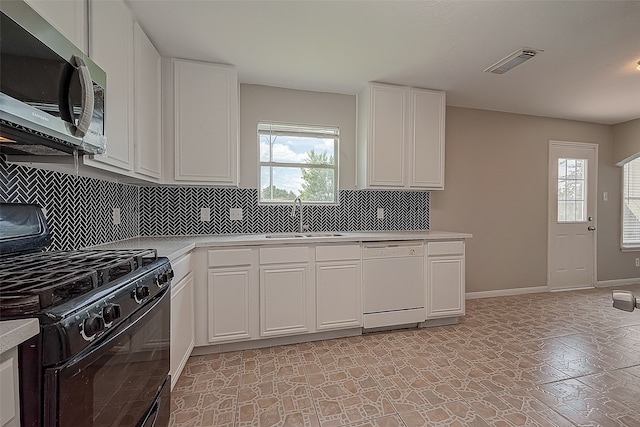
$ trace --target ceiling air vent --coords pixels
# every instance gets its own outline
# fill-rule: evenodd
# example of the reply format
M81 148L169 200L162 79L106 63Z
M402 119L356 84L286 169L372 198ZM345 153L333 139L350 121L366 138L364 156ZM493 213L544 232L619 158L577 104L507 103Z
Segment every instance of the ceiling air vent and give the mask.
M532 58L539 53L544 51L539 49L522 48L499 61L483 71L498 74L503 74L526 61Z

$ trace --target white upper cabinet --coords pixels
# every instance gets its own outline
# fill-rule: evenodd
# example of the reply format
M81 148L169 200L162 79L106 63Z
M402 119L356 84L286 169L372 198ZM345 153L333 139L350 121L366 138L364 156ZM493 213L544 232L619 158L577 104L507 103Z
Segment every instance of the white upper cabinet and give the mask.
M86 0L59 0L55 1L47 0L26 0L27 3L59 31L78 48L87 54L87 9Z
M105 135L107 139L106 153L83 160L87 165L119 174L149 181L160 181L162 174L161 104L161 57L138 23L133 21L132 15L126 4L119 0L108 1L90 0L89 9L90 13L89 28L90 35L89 56L107 73L106 114Z
M117 170L133 171L134 146L133 141L133 82L134 78L133 55L133 19L127 6L121 1L98 1L92 0L90 4L90 38L89 55L107 74L106 110L105 115L105 135L107 139L106 152L102 155L96 155L93 161L87 160L87 164L105 169L115 170L100 164L111 166Z
M445 118L445 92L371 83L360 94L358 100L358 188L387 188L444 189L444 140Z
M444 189L445 111L445 92L422 89L412 89L407 92L411 103L409 146L409 177L408 186L413 188Z
M161 57L138 23L134 23L134 46L135 94L134 98L135 108L135 164L134 171L138 174L144 175L154 180L159 180L161 176L162 152L161 127Z
M189 184L224 185L238 185L238 84L236 68L230 66L173 59L172 63L173 67L173 131L174 141L172 153L174 157L175 172L174 176L165 176L165 181Z

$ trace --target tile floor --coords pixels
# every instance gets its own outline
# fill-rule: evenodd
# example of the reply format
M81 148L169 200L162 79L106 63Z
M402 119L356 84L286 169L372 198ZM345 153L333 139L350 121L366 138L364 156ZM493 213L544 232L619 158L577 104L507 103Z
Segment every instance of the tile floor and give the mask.
M630 313L612 309L610 299L611 289L588 290L494 298L467 301L467 314L458 325L370 334L357 337L211 355L191 357L172 394L171 426L408 426L640 426L640 310ZM640 294L640 286L624 287Z

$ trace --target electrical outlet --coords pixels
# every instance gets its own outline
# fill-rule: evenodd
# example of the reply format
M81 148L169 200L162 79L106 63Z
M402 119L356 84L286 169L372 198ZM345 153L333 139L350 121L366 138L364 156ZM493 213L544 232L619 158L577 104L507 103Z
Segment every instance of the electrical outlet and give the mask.
M635 265L636 267L640 267L640 258L635 258Z
M112 221L113 225L117 225L121 224L121 209L116 207L114 207L112 211Z
M202 207L200 210L200 221L203 222L209 222L210 220L210 208L208 208Z
M230 212L230 220L235 221L244 219L243 218L243 212L242 208L231 208L229 212Z
M377 219L384 219L384 208L377 208Z

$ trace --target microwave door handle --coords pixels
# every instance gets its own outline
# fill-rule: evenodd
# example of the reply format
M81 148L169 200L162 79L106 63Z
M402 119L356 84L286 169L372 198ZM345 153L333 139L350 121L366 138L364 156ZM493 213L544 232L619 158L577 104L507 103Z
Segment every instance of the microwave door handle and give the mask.
M74 55L73 59L78 67L79 77L80 77L82 102L82 111L75 129L75 136L82 137L87 133L93 115L94 103L94 99L93 84L89 70L82 59Z
M69 63L66 63L62 72L59 87L59 92L58 97L60 117L71 126L74 126L74 115L72 112L72 108L70 99L70 87L73 74L75 70L74 66Z

